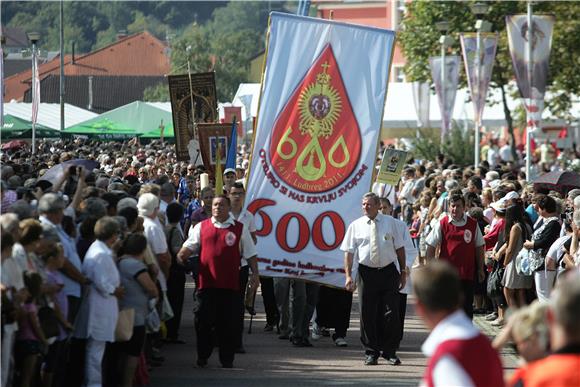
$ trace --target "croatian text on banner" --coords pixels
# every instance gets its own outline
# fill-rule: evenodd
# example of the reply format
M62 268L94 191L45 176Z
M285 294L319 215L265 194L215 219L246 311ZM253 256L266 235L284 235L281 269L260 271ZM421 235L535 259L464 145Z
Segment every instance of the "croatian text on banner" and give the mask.
M492 73L496 52L498 36L496 33L480 34L479 43L478 48L478 34L474 33L465 33L461 35L461 43L466 72L474 110L474 119L481 124L488 88ZM480 54L478 59L478 50Z
M340 287L344 286L343 254L339 248L349 223L362 215L361 198L370 188L385 100L395 34L391 31L272 12L264 80L257 121L247 193L246 206L256 217L258 241L257 246L261 274L305 279Z
M441 115L441 139L449 132L454 107L457 88L459 75L460 58L457 56L445 56L445 67L443 73L441 67L442 62L440 57L430 57L430 65L436 92L438 98Z
M532 36L531 45L532 49L531 88L528 72L529 57L528 52L528 19L526 14L506 16L509 46L518 88L528 115L528 130L533 130L539 126L543 109L543 104L548 74L553 27L556 18L550 15L532 15Z
M405 165L408 152L394 149L385 149L379 171L377 178L377 182L391 185L392 186L396 186L400 180L401 174Z

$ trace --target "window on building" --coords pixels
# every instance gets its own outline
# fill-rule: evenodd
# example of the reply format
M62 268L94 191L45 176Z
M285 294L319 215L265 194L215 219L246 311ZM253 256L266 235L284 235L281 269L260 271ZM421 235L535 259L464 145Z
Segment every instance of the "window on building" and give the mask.
M396 0L392 2L393 6L393 27L395 30L399 30L401 26L401 24L405 15L406 9L405 0Z
M402 66L393 66L393 82L401 83L406 81L405 80L404 67Z

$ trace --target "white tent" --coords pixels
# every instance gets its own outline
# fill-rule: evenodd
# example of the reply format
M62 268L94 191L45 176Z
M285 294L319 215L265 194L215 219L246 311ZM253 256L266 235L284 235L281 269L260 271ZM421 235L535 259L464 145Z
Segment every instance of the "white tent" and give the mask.
M40 103L37 123L56 130L60 130L60 104L52 103ZM69 104L65 104L65 127L72 126L90 119L96 117L98 114L92 112ZM4 104L4 114L8 114L22 119L30 122L32 115L32 103L9 102Z
M413 100L412 83L399 83L393 82L388 85L388 90L384 113L381 137L385 138L402 137L414 137L418 125ZM498 89L490 89L488 96L488 103L485 108L482 125L487 129L500 128L506 126L504 111L501 94ZM244 106L244 100L249 102L249 108L252 117L256 117L257 113L260 94L260 84L255 83L251 84L240 84L232 103L235 106L242 106L242 113L246 118L246 110ZM457 121L462 127L473 127L473 109L467 89L460 89L457 93L453 115L453 120ZM441 120L437 97L433 92L430 96L430 126L438 130ZM546 109L542 115L548 125L565 125L564 120L549 120L551 113ZM520 102L508 95L507 104L512 113L519 106ZM575 102L572 113L576 117L580 117L580 102Z

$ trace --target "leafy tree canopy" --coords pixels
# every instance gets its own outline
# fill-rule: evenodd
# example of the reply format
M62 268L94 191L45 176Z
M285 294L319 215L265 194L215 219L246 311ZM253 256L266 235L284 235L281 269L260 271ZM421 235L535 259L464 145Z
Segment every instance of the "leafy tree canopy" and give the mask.
M403 21L403 26L399 39L407 61L405 72L408 79L412 81L431 81L428 60L429 56L439 55L440 45L438 41L440 33L435 29L435 23L446 19L450 24L449 34L456 40L449 52L460 56L459 33L474 31L475 17L471 12L469 6L476 1L465 2L449 1L413 1L407 3L407 13ZM554 14L556 19L554 29L550 62L550 76L548 80L549 90L555 94L547 103L551 111L561 117L568 118L568 113L571 106L570 94L580 95L580 74L577 70L580 60L580 21L577 16L580 12L580 2L543 1L534 3L534 13L547 13ZM499 33L498 49L490 86L504 89L514 77L507 39L505 16L507 15L526 12L526 1L486 1L490 8L484 19L492 23L495 31ZM461 85L466 86L466 78L462 71L461 78Z

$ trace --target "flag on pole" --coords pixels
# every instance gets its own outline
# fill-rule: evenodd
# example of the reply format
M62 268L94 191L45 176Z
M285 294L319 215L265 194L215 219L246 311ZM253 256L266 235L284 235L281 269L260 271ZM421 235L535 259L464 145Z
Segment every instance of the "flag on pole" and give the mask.
M225 168L227 169L230 168L235 169L236 165L237 149L237 117L233 116L231 133L230 142L228 149Z
M555 17L550 15L532 15L532 22L532 69L532 75L531 86L528 74L528 33L529 27L526 13L516 15L506 16L506 20L509 46L517 84L525 108L528 115L528 125L532 131L539 126L543 109L549 65L553 28Z
M425 82L413 82L412 86L413 94L413 98L415 109L417 116L417 123L419 127L429 127L430 97L430 87L429 83Z
M38 57L33 52L33 69L34 87L32 91L32 115L31 120L33 124L37 123L39 105L40 103L40 82L38 68Z
M451 126L451 120L453 113L459 77L459 66L460 60L459 56L445 56L445 73L444 80L445 84L442 84L441 67L442 64L441 57L437 56L430 58L430 65L436 93L438 98L441 116L441 138L443 139L448 132Z
M222 159L222 153L221 142L218 141L217 146L216 152L215 176L215 195L219 195L223 194L223 182Z
M478 48L477 33L462 33L460 37L463 56L467 78L474 110L474 120L480 124L482 119L489 85L495 60L498 37L498 33L480 33L480 56L478 60L477 56Z

